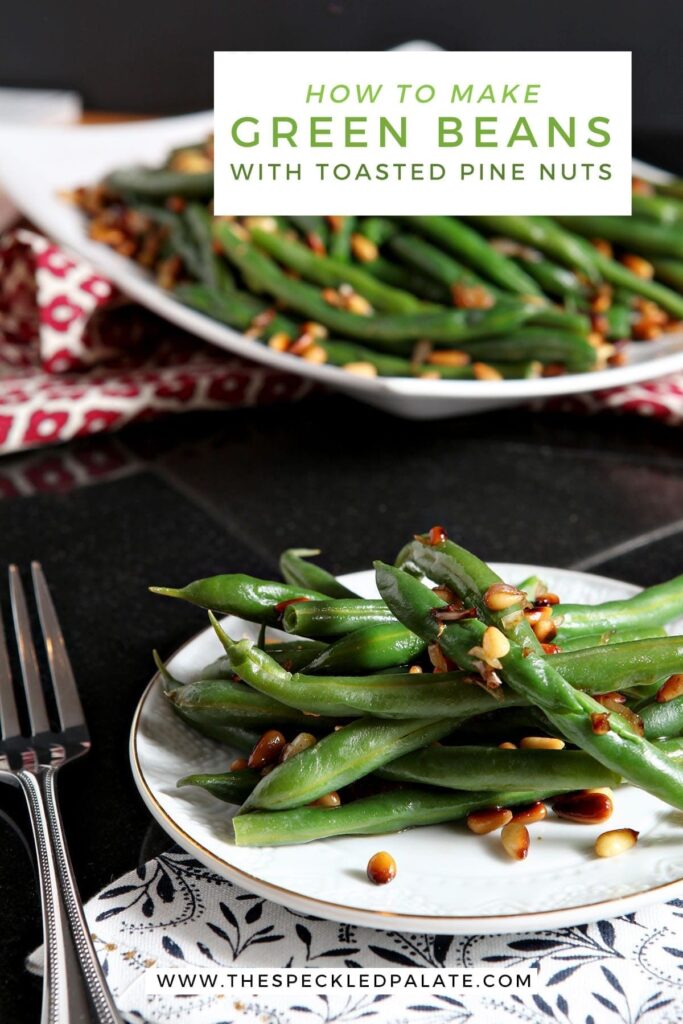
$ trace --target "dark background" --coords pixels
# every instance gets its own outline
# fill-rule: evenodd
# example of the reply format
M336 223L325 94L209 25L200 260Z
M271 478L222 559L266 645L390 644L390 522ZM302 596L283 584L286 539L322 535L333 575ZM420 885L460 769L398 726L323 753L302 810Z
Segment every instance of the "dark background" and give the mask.
M638 134L681 130L681 109L683 105L683 62L680 58L683 23L683 5L661 0L616 3L597 0L572 0L571 4L540 0L280 0L165 0L120 0L116 3L92 5L91 0L33 0L17 3L1 2L0 84L71 87L81 93L88 108L143 113L177 113L210 107L212 98L212 50L383 49L411 39L426 39L449 49L477 50L574 49L633 50L634 59L634 126ZM253 74L263 74L268 65L257 64Z

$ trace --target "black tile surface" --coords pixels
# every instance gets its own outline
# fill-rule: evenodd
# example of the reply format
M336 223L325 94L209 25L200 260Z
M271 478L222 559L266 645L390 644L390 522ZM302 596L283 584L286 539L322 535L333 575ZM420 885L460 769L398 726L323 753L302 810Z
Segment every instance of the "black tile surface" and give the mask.
M203 612L150 596L145 587L151 582L180 582L221 570L272 574L280 550L291 543L322 546L335 572L365 568L373 557L390 558L410 534L438 522L485 557L559 565L588 564L595 570L646 584L683 570L683 451L679 431L635 418L577 418L515 410L437 423L410 423L328 395L293 406L225 414L195 414L133 428L116 438L0 461L0 563L43 560L64 628L93 736L93 754L62 775L63 808L79 883L86 899L167 841L154 830L131 781L127 758L127 735L136 701L151 673L150 650L156 644L166 654L205 623ZM37 1020L40 987L22 971L23 959L40 939L39 907L30 856L10 821L0 816L0 1021ZM0 810L27 828L19 793L0 786Z

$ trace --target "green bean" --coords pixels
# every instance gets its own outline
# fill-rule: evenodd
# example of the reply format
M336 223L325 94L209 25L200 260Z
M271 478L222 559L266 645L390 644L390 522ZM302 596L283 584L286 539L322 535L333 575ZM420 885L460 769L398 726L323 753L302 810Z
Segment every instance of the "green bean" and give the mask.
M586 648L572 652L562 652L552 656L553 667L576 688L597 692L607 692L652 684L670 675L683 670L683 637L673 637L613 643L600 647Z
M683 236L678 228L636 219L631 217L608 216L575 216L569 217L559 216L557 221L568 229L590 239L601 238L618 244L640 254L652 254L677 258L683 258Z
M666 630L662 627L646 627L630 629L614 628L598 633L580 633L574 636L563 638L561 649L563 653L582 650L586 648L595 648L616 643L653 639L657 637L663 637L667 635Z
M439 740L453 728L453 722L441 719L406 719L395 721L361 718L323 738L314 746L281 763L262 779L242 806L241 813L256 808L266 810L286 809L310 803L363 777L394 758Z
M638 629L663 626L683 615L683 574L662 584L647 588L629 599L590 605L563 603L553 606L552 612L558 626L557 643L561 646L564 639L582 633L605 631L626 627Z
M683 180L675 180L663 183L656 183L654 186L657 194L676 197L676 198L683 199Z
M337 260L349 262L351 258L351 238L354 232L356 223L356 217L347 215L339 218L339 225L333 228L330 235L329 250L330 256Z
M563 363L569 371L580 372L594 368L597 354L586 338L568 331L537 327L524 327L503 337L465 341L459 344L458 348L476 359L497 364L505 360L520 361L534 360L544 364Z
M392 236L399 230L400 230L396 222L390 219L381 217L371 217L362 219L358 228L360 234L367 238L379 247L387 243Z
M392 780L432 785L461 790L498 790L548 787L558 792L619 785L622 777L607 769L582 751L570 750L513 750L476 746L448 746L420 750L396 759L379 770L380 777Z
M329 240L329 232L327 224L323 216L297 215L291 215L287 218L294 226L305 238L311 247L318 251L322 248L326 248Z
M583 239L577 237L576 241L583 246L586 256L591 258L594 262L596 269L607 282L619 288L653 301L675 317L683 320L683 297L668 287L657 282L638 276L622 264L604 255Z
M106 177L104 183L107 188L114 192L129 193L151 199L162 199L173 196L191 199L210 199L213 194L213 172L189 173L140 167L132 167L115 171Z
M255 787L260 778L260 772L251 769L220 773L192 774L179 779L176 787L194 786L199 787L218 799L231 804L242 804Z
M401 289L411 291L419 297L429 302L448 306L452 300L449 290L433 279L415 270L410 270L405 266L394 263L380 255L376 260L364 264L366 271L386 283Z
M224 574L197 580L181 588L149 587L151 592L164 596L181 599L197 606L226 614L232 614L250 621L268 625L278 625L282 610L276 607L284 602L305 599L316 602L325 596L315 591L276 582L259 579L243 574Z
M490 711L495 704L495 698L478 686L470 684L468 673L402 674L339 677L296 674L288 672L247 640L232 641L212 616L212 624L238 675L253 688L272 699L310 714L349 717L364 715L389 719L430 718L464 719ZM506 706L520 705L520 701L511 694Z
M266 643L266 649L270 657L290 671L299 671L328 649L328 645L320 641L308 640L292 640L282 643L278 642ZM188 681L195 681L211 679L230 679L235 673L228 655L223 655L195 673Z
M450 291L456 283L468 286L480 286L486 289L491 287L478 275L436 246L415 234L409 233L401 233L393 236L388 243L389 250L406 264L435 279ZM493 297L493 288L490 293Z
M588 296L588 290L573 271L544 258L527 258L523 256L515 256L515 260L540 286L546 294L555 296L564 299L572 299L582 302Z
M543 711L561 734L593 756L609 769L619 773L627 780L678 808L683 810L683 770L637 733L624 717L606 711L593 697L573 688L553 667L553 658L546 656L525 618L513 623L509 616L514 607L503 614L490 612L483 596L489 586L502 582L495 572L469 552L448 540L435 545L417 542L412 545L411 559L435 581L452 587L465 603L474 606L485 622L503 630L510 644L509 653L500 658L504 677L513 689ZM403 606L392 599L392 591L384 586L385 569L378 570L378 588L398 618L408 614ZM466 620L443 629L461 632L463 650L469 641ZM610 727L607 732L594 731L594 723L606 721Z
M563 230L556 222L545 217L513 216L495 216L489 215L466 218L476 225L494 233L508 237L539 250L572 270L578 270L594 281L597 276L593 261L588 259L581 246L576 245L572 236Z
M253 288L266 291L293 309L348 337L368 340L385 349L404 353L412 351L415 340L421 338L446 343L499 334L513 329L525 320L533 310L520 303L518 308L502 310L450 310L409 314L362 316L331 307L312 285L287 277L269 257L253 246L236 236L227 223L218 221L214 231L229 260L235 264L250 281Z
M291 548L282 553L279 560L280 570L285 580L289 585L306 587L332 598L357 598L356 594L339 581L331 574L317 565L309 563L306 559L320 554L320 549L299 549Z
M529 296L538 295L540 291L535 281L510 259L494 250L483 237L462 222L449 217L427 216L410 216L405 218L409 224L451 253L461 258L476 271L506 290L522 295Z
M533 574L517 584L517 589L521 591L526 595L528 600L532 603L549 590L546 583L537 574Z
M234 328L242 331L251 330L256 317L271 309L270 304L242 291L230 290L223 291L200 284L182 284L175 287L174 295L179 301L192 308ZM293 339L299 334L299 328L295 322L281 314L277 313L265 320L259 329L260 334L266 338L278 333L286 333Z
M665 702L653 702L642 708L638 712L642 720L647 735L653 737L677 737L683 735L683 697L678 697Z
M343 636L328 646L307 664L308 671L313 673L368 672L390 669L402 662L409 662L416 658L425 650L426 646L423 641L396 621L362 626Z
M632 194L632 214L666 225L675 225L683 223L683 203L680 199L655 195L646 195L636 193Z
M435 363L427 363L417 364L406 358L374 352L370 349L350 342L327 339L319 339L318 344L326 351L329 363L342 367L357 362L368 363L375 368L379 376L419 377L424 375L437 376L441 379L473 380L478 378L478 368L473 362L460 366L446 366ZM508 362L496 362L489 365L505 379L529 379L539 376L540 364L536 359L522 361ZM476 351L473 345L472 352Z
M300 807L292 810L238 815L232 822L237 846L274 846L303 843L338 835L379 835L422 825L432 825L465 818L472 811L496 805L512 806L529 804L554 795L545 788L537 791L490 793L461 793L445 790L437 791L415 787L399 789L352 801L335 808L315 807Z
M651 260L655 270L655 276L666 284L672 286L678 290L683 292L683 260L663 259L658 258Z
M306 637L323 637L342 636L364 625L394 622L394 618L382 600L334 599L312 600L289 605L285 610L282 618L283 626L287 632Z
M234 279L225 261L215 253L213 246L212 225L213 218L205 207L197 203L189 203L183 214L183 219L189 234L193 241L197 255L197 271L196 275L200 281L210 287L224 290L234 288Z
M392 313L415 313L424 309L424 304L411 293L397 289L385 284L366 272L363 268L314 253L307 247L276 233L255 228L250 232L253 242L281 264L299 273L307 280L320 285L335 288L347 284L363 296L377 309Z
M624 340L630 338L635 317L634 311L630 306L613 303L610 308L600 315L604 318L607 324L607 337L611 340Z
M222 679L212 679L182 684L172 678L155 653L155 659L162 676L165 695L178 715L194 727L204 732L207 726L216 730L225 727L235 727L256 731L260 736L266 729L292 727L308 729L311 724L317 728L333 728L334 722L326 722L319 718L314 719L300 711L271 698L260 690L253 689L241 683Z

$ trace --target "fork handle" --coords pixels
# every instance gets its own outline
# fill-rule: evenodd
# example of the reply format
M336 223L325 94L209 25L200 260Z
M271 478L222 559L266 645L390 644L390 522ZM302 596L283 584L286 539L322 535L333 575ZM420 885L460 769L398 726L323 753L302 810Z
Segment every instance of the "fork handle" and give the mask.
M122 1020L114 1004L97 957L84 916L64 838L64 833L55 790L55 770L50 767L40 767L34 770L21 770L16 775L27 799L37 853L43 919L45 967L41 1024L122 1024Z

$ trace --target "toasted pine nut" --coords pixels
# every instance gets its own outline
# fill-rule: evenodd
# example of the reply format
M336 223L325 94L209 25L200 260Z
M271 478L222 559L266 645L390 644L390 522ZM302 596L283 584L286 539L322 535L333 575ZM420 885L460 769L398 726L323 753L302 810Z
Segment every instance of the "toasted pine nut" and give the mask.
M241 771L246 769L249 767L248 760L243 757L238 757L232 761L229 767L229 771Z
M482 645L487 662L494 662L506 656L510 650L510 643L507 637L497 627L489 626L484 633L482 641Z
M306 321L302 326L302 331L307 334L316 339L324 339L328 337L329 333L328 329L322 324L315 321Z
M249 230L256 228L268 233L276 233L278 229L277 221L272 216L246 216L243 222L245 227Z
M514 750L518 749L515 743L509 741L505 741L498 745L499 749Z
M321 291L321 296L326 303L331 306L337 308L342 307L342 299L338 291L331 287L326 287Z
M268 347L276 351L283 352L287 351L292 341L289 335L285 332L277 332L270 337L268 341Z
M453 305L458 308L477 309L487 309L495 304L495 296L483 286L479 285L465 285L457 283L451 286L451 293Z
M503 379L503 375L494 367L482 362L477 362L473 364L473 370L475 378L479 380L498 381Z
M437 366L462 367L469 364L470 360L469 354L453 349L451 350L440 350L431 352L427 358L427 363Z
M512 820L502 828L501 839L504 849L513 859L520 860L525 859L529 851L530 841L529 833L526 827L523 823Z
M301 732L294 739L283 748L280 759L283 762L288 760L304 750L308 749L316 744L316 737L309 733Z
M370 881L377 885L387 884L395 878L397 873L397 867L394 859L387 851L381 851L372 856L369 861L367 867L367 874Z
M595 712L590 714L591 727L594 734L599 735L603 735L610 731L609 715L606 713L599 713Z
M632 848L636 845L639 835L638 831L628 828L622 828L602 833L597 839L595 843L595 852L598 857L612 857L620 854Z
M505 808L495 807L491 807L472 812L467 817L466 823L468 828L476 834L487 834L500 828L508 824L512 819L513 815L511 810Z
M683 694L683 674L674 674L667 679L657 692L656 699L657 702L667 702Z
M512 822L526 825L535 823L546 818L547 814L547 808L543 802L539 801L529 805L515 810L513 814Z
M587 790L560 795L552 801L552 809L560 818L583 824L600 824L610 818L613 811L613 801L608 794Z
M281 749L285 746L286 742L284 735L280 732L276 730L268 730L261 737L250 754L248 761L248 767L257 769L262 768L278 760Z
M364 296L354 293L345 301L345 308L350 312L362 316L368 316L372 314L373 310L371 304Z
M371 363L364 361L357 361L344 364L343 368L346 372L365 377L372 378L376 377L379 374L377 368Z
M613 255L613 247L609 241L602 239L593 239L592 244L595 249L603 255L611 259Z
M516 604L522 603L526 601L526 596L516 588L508 584L502 583L497 583L490 586L483 595L486 606L493 611L502 611Z
M417 665L411 665L409 669L409 674L422 674L423 670L421 666Z
M428 655L431 663L436 673L447 672L448 670L448 662L440 647L437 643L428 645Z
M311 803L310 806L315 807L332 808L340 806L341 802L339 794L333 791L319 798Z
M318 364L324 364L327 360L327 352L323 347L317 344L312 344L302 353L302 358L307 361Z
M528 736L521 739L520 744L520 749L553 750L563 750L566 742L561 739L553 737L535 736Z
M625 266L633 273L641 279L652 279L654 276L654 267L649 261L640 256L633 254L625 254L622 258L621 262Z
M359 262L363 263L374 262L379 256L379 249L375 243L363 235L355 232L351 237L351 249L354 256Z

